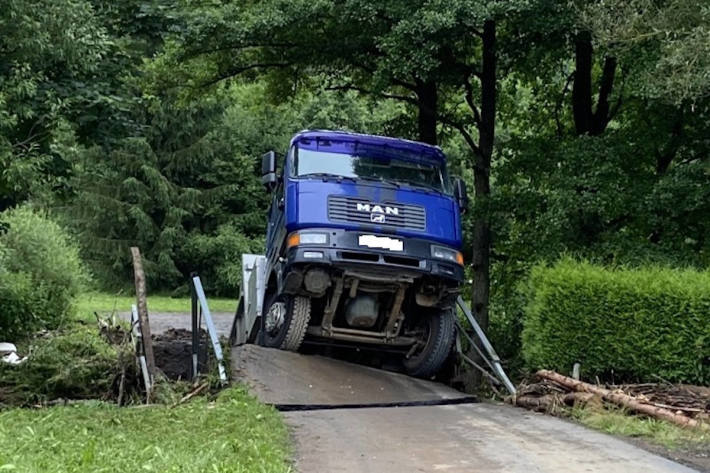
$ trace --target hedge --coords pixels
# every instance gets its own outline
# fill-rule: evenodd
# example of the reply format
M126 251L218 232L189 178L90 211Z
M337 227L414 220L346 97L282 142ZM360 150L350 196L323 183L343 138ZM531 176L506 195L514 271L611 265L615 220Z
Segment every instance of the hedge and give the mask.
M523 334L523 356L530 369L548 368L568 374L575 362L581 363L583 377L593 380L596 375L604 380L639 382L666 380L673 382L710 384L710 271L680 270L656 267L637 269L608 269L587 263L565 259L552 266L539 265L533 268L526 286L527 298Z

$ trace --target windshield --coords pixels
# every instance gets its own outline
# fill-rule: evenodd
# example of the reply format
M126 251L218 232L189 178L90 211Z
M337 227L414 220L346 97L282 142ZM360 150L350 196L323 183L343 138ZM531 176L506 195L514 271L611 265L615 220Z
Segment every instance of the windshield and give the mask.
M401 153L390 148L385 151L371 149L347 153L305 149L296 145L293 151L293 173L295 177L318 176L330 176L357 179L374 179L396 184L402 184L425 188L451 194L450 186L444 163L430 158L413 156L409 153Z

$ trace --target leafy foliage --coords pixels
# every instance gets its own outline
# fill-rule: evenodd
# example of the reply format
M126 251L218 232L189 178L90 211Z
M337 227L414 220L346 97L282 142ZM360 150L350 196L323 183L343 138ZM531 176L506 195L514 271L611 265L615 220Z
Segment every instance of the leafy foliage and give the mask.
M59 2L43 0L8 0L0 12L0 28L3 32L0 45L0 210L21 202L31 196L51 196L51 190L57 190L61 177L66 175L67 165L56 146L74 146L81 135L90 135L103 128L101 115L107 104L116 101L117 97L102 87L107 73L104 63L109 55L117 51L89 0L64 0Z
M107 399L113 396L113 384L120 372L119 365L120 350L124 347L107 343L93 326L73 325L70 329L57 332L49 332L31 341L29 348L29 359L17 366L4 364L0 365L0 403L6 403L10 405L24 405L62 398L67 399Z
M87 280L84 268L79 258L78 247L61 228L42 213L23 207L0 213L0 308L0 331L4 338L23 337L38 329L57 327L72 314L74 298Z
M523 332L523 355L531 368L551 368L564 372L569 371L574 363L579 362L586 377L598 376L618 380L653 381L654 375L675 382L707 384L709 378L710 330L710 273L690 270L674 270L659 267L633 270L608 270L601 267L566 259L551 267L537 266L532 270L528 284L529 298Z
M637 58L633 67L637 69L640 81L637 85L642 93L660 100L678 104L687 101L696 101L710 96L710 5L690 0L671 0L667 1L637 0L630 1L609 0L590 4L583 12L583 20L602 43L616 54Z

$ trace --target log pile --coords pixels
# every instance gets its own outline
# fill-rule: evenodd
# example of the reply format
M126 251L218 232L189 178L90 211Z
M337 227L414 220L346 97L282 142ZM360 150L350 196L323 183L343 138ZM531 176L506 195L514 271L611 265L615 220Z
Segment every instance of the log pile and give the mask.
M627 409L636 413L668 421L684 427L710 429L710 388L684 385L674 385L666 383L653 383L603 386L586 383L549 370L541 370L536 373L536 382L521 386L514 404L533 410L559 414L567 407L585 405L592 403L600 406L606 403Z

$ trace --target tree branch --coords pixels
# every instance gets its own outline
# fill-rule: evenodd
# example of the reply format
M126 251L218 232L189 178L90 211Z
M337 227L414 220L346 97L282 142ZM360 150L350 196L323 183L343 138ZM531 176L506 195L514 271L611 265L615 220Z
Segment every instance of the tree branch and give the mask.
M473 87L470 81L470 75L464 78L465 98L466 102L473 113L475 125L481 127L481 117L479 109L476 106L473 99Z
M201 84L200 87L208 87L222 81L236 76L247 71L257 69L283 68L290 67L292 63L277 63L257 63L233 69Z
M206 49L189 50L180 57L185 59L201 55L234 50L242 50L252 48L269 48L290 49L300 47L301 45L294 43L249 43L245 44L241 44L237 45L233 44L222 45L217 47Z
M447 125L459 131L468 145L474 152L476 155L480 155L480 149L475 141L464 125L448 117L443 115L439 115L439 119L443 125Z
M346 84L344 85L339 85L329 86L325 88L325 90L334 91L348 91L350 90L359 92L365 94L378 96L383 98L402 101L416 105L419 103L414 97L407 96L374 91L350 84Z

